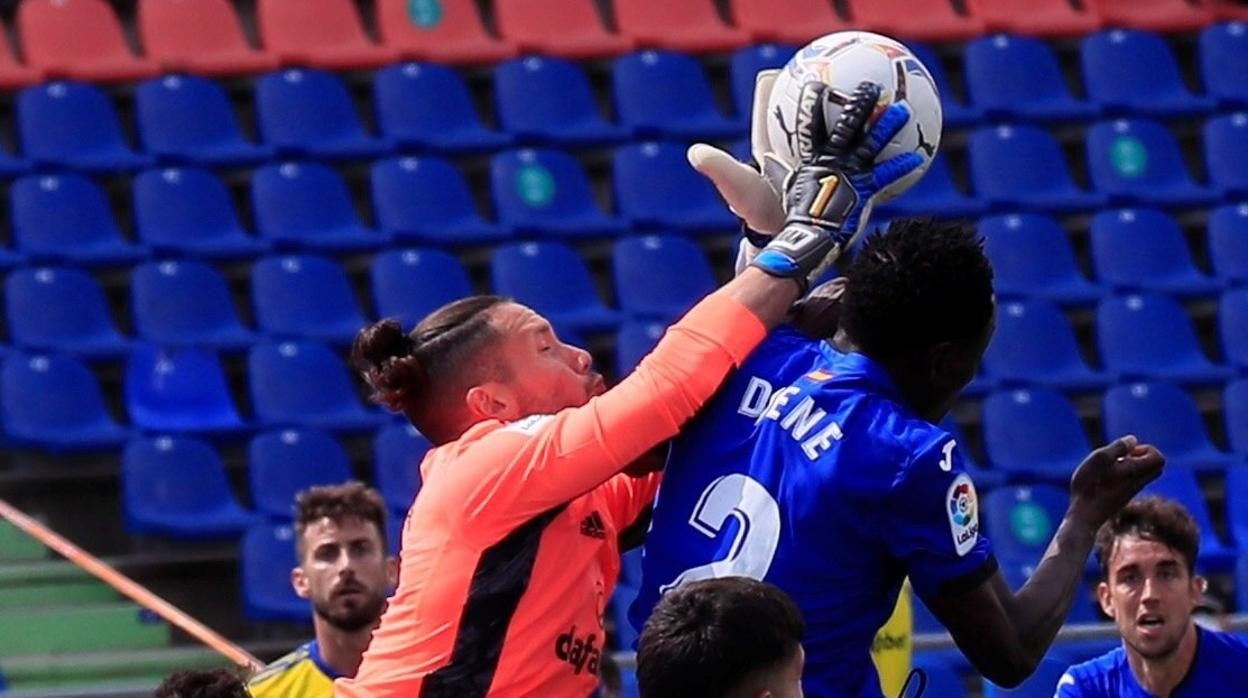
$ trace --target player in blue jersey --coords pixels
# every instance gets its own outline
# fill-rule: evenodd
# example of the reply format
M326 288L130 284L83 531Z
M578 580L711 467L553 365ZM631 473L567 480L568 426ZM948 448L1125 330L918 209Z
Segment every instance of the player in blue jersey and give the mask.
M737 574L774 583L794 598L807 622L805 688L811 696L881 697L882 693L869 653L873 637L894 608L904 577L945 626L973 665L995 684L1015 686L1034 671L1067 615L1098 527L1161 472L1163 457L1127 436L1091 453L1072 476L1070 508L1030 582L1013 594L997 567L989 542L979 532L978 498L956 440L936 425L974 374L994 328L992 273L978 237L968 227L911 220L895 222L886 233L868 239L846 272L839 301L835 335L830 341L812 340L793 329L775 330L674 443L645 549L641 590L629 616L639 628L660 596L683 582Z
M1199 529L1190 514L1179 503L1156 497L1147 497L1132 502L1101 528L1096 538L1096 550L1104 577L1097 590L1102 609L1115 621L1122 636L1123 645L1098 658L1070 668L1058 683L1057 698L1174 698L1248 695L1248 683L1242 674L1248 661L1248 640L1197 626L1191 617L1204 594L1205 580L1193 572L1199 544Z

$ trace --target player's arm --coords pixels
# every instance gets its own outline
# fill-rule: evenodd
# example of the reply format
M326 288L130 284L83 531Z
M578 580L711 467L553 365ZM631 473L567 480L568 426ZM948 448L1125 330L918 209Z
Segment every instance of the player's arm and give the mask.
M1012 592L999 570L985 581L972 585L947 585L923 596L929 608L946 627L964 654L983 675L999 685L1011 688L1030 676L1048 650L1068 614L1075 595L1079 593L1086 560L1091 551L1097 529L1146 485L1159 475L1164 464L1164 457L1153 447L1138 445L1133 437L1124 437L1092 452L1071 477L1071 503L1040 564L1027 582L1016 592Z

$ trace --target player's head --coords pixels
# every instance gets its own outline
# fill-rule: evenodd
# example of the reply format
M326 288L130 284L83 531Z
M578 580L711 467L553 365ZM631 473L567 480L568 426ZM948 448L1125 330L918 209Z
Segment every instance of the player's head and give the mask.
M970 226L922 219L898 219L885 232L868 238L846 271L846 288L840 312L840 326L858 350L885 366L914 409L933 422L940 418L975 374L996 325L992 270L977 233Z
M178 670L169 675L158 687L153 694L153 698L248 698L249 694L241 678L234 672L228 669L219 668L203 670Z
M637 656L637 674L641 698L679 698L696 695L711 698L800 698L804 654L801 644L805 628L799 609L783 591L767 583L738 576L691 582L664 595L656 606L640 634Z
M587 351L561 342L548 321L530 308L498 296L473 296L448 304L430 314L405 335L397 321L385 320L372 324L357 335L353 350L353 361L373 389L373 399L394 411L404 413L425 436L438 445L458 438L466 428L487 418L511 421L533 414L553 413L567 407L582 405L605 388L601 376L592 369L592 360Z
M1178 502L1158 497L1146 497L1132 501L1101 527L1097 535L1095 548L1104 576L1097 590L1101 607L1116 623L1128 649L1146 659L1163 659L1173 654L1192 625L1192 614L1201 601L1206 581L1194 573L1194 565L1199 549L1199 530L1191 515Z
M299 493L296 500L295 532L298 565L292 570L292 584L298 595L311 601L317 617L333 628L347 632L354 632L372 626L384 611L388 591L397 581L396 561L387 554L385 525L386 513L385 506L378 492L354 480L340 485L312 487Z

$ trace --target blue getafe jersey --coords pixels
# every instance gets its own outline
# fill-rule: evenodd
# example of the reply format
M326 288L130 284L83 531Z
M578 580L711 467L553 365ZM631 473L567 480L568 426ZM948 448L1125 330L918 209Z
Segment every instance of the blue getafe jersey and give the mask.
M881 692L869 651L875 633L891 614L906 575L920 597L929 597L943 588L979 584L997 570L987 539L979 535L978 499L956 444L948 433L912 414L883 370L864 355L838 353L827 343L808 340L786 328L769 337L674 443L644 550L642 586L629 618L639 628L662 593L680 583L705 578L738 575L767 580L787 591L803 611L807 626L804 686L808 696L879 697Z
M1197 627L1198 645L1194 661L1187 674L1171 694L1171 698L1210 698L1214 696L1248 696L1248 682L1243 675L1243 668L1248 662L1248 639ZM1119 647L1098 658L1071 667L1059 682L1055 698L1156 698L1153 694L1142 688L1130 668L1125 650Z

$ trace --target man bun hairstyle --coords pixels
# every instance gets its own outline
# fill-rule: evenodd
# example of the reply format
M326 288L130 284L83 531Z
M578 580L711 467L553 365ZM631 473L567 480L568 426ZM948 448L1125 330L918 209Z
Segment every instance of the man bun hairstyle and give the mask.
M396 319L384 319L359 330L353 343L351 361L371 389L371 399L393 412L404 414L427 437L435 443L442 443L457 438L453 423L463 406L455 403L463 397L454 390L480 378L484 369L497 369L494 361L479 361L479 350L498 335L489 323L489 310L510 300L496 295L477 295L451 302L432 312L406 334Z

